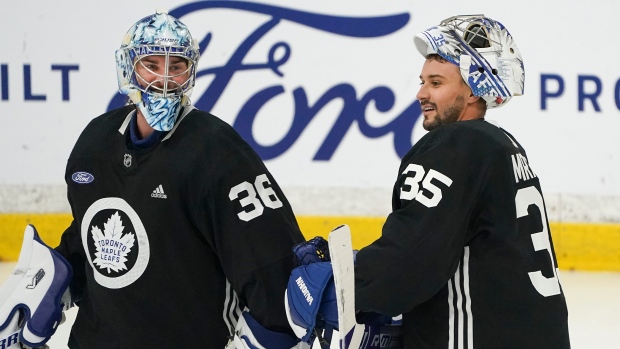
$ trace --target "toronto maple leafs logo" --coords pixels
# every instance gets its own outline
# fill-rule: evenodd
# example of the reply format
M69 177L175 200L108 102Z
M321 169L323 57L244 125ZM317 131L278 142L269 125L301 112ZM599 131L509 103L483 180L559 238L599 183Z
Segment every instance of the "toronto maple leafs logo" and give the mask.
M80 231L83 247L90 266L92 268L94 280L101 286L111 289L118 289L126 287L139 279L148 268L150 257L150 247L149 238L143 223L136 211L123 198L113 197L104 197L93 202L83 215Z
M95 254L96 258L93 260L93 264L97 265L99 268L107 270L108 275L111 271L118 272L127 269L126 265L127 259L127 255L131 250L134 245L135 237L133 233L129 232L122 234L125 228L118 212L115 212L107 221L103 223L103 232L98 226L93 225L91 229L92 237L95 243L96 250Z

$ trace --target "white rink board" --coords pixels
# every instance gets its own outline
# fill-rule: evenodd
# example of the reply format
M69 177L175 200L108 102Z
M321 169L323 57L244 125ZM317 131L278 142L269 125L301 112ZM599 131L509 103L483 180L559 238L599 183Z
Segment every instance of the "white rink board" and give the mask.
M620 52L614 36L620 29L616 16L620 6L616 1L591 0L587 6L567 6L563 1L523 1L506 6L504 2L446 0L441 2L401 0L315 1L273 0L239 4L238 9L222 8L236 2L148 1L63 1L61 5L42 0L7 2L0 14L4 28L10 28L0 38L0 164L0 196L17 187L39 190L41 185L62 186L66 160L81 130L94 117L105 112L116 90L114 54L125 33L136 20L154 12L156 5L179 14L199 41L209 33L213 36L199 63L199 71L218 68L220 73L200 75L192 100L212 107L210 112L233 124L244 108L259 105L253 124L241 123L257 143L273 152L266 163L282 186L296 190L332 191L328 188L377 188L387 203L377 213L389 210L389 198L400 159L394 144L394 132L412 143L424 134L419 123L373 139L362 131L357 120L339 126L347 117L362 118L375 130L395 119L415 101L423 58L413 48L412 35L454 14L483 13L504 23L514 36L523 54L526 73L525 95L486 115L510 131L527 149L531 166L540 178L545 194L620 197L620 91L620 68L612 61ZM336 98L312 114L312 120L297 134L290 129L294 119L299 121L304 105L294 94L305 96L310 107L329 92L341 95L353 91L355 99ZM374 88L381 92L382 107L371 101L364 109L352 110ZM241 53L253 33L276 18L282 18ZM326 16L336 17L334 22L350 29L351 36L334 33ZM369 38L360 33L365 27L371 34L391 25L390 34ZM231 68L235 52L241 64L262 66L244 70ZM272 88L280 93L256 103L260 92ZM314 160L321 148L330 145L332 150L323 153L324 160ZM287 135L297 139L289 145L278 145ZM266 67L270 52L275 47L272 69ZM62 198L44 196L40 202L56 202ZM296 211L313 211L302 201ZM234 72L228 81L221 72ZM564 92L553 98L561 83ZM370 198L361 206L373 205ZM349 17L358 18L349 26ZM568 27L572 23L583 23L576 27Z

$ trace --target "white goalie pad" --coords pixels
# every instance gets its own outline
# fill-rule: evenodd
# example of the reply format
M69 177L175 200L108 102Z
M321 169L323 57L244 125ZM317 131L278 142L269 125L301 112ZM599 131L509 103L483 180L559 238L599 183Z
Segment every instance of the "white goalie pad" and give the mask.
M72 270L69 264L60 254L42 242L35 228L31 225L27 225L25 232L20 255L15 269L0 289L0 348L19 348L16 340L30 347L37 347L46 343L56 330L61 321L63 307L61 299L67 290L72 274Z
M19 329L20 331L19 322L19 314L17 311L8 322L4 329L5 330L0 331L0 348L13 349L21 349L21 346L19 346Z

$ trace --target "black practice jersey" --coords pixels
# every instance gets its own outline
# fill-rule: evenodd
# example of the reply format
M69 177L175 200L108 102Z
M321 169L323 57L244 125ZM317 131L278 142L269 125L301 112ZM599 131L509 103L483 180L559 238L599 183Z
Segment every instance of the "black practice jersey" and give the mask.
M284 292L292 267L292 245L304 240L288 201L260 158L230 126L211 114L188 107L177 125L163 139L147 149L136 149L128 139L130 117L134 107L128 106L111 111L93 120L81 134L69 158L66 171L68 194L74 220L64 233L58 250L71 262L75 275L71 285L72 294L79 300L79 310L71 333L70 346L85 349L112 348L224 348L240 311L246 305L258 321L271 330L291 333L284 310Z
M483 120L454 122L438 128L423 137L403 158L393 193L393 211L387 218L380 238L357 254L356 271L356 305L359 310L374 311L391 315L403 314L404 348L416 349L431 348L463 349L520 348L569 348L566 301L557 276L557 265L539 179L529 165L525 151L509 133Z

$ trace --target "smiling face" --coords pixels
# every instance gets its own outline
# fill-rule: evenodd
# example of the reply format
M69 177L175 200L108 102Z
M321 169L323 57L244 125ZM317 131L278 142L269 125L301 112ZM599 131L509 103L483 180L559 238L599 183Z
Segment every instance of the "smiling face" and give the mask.
M485 112L480 113L476 105L479 98L472 95L472 92L468 85L464 82L460 74L458 67L438 56L430 56L425 62L420 76L421 82L421 86L416 98L420 101L424 118L423 125L424 129L430 131L442 125L458 121L481 118Z

